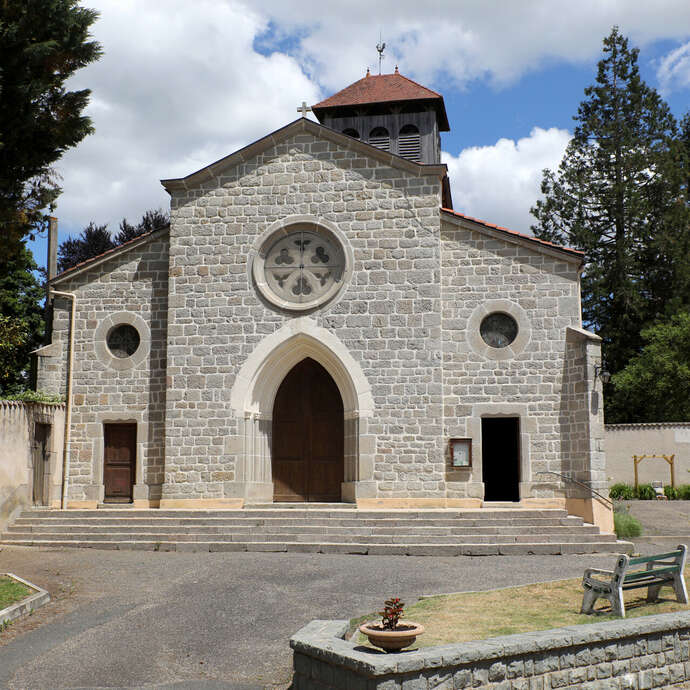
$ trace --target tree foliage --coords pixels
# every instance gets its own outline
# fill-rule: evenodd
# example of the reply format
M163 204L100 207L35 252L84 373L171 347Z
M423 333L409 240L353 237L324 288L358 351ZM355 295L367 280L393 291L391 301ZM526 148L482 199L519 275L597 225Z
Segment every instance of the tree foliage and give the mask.
M77 238L70 237L60 244L58 251L58 272L61 272L115 247L116 245L106 225L97 225L92 221L81 233Z
M20 245L19 249L10 256L0 256L0 392L5 393L15 392L27 386L29 375L30 353L42 344L44 324L43 309L41 305L43 290L35 274L37 267L31 253L24 245Z
M57 175L51 166L68 150L93 131L90 119L82 114L89 98L89 90L68 91L64 85L66 80L80 68L98 59L101 53L99 45L89 39L89 29L97 16L96 11L78 6L77 0L1 0L0 5L0 231L3 237L0 254L18 252L21 240L44 228L47 221L46 212L51 208L60 191Z
M640 353L634 356L623 370L612 376L616 392L613 411L618 422L680 422L690 420L690 311L683 311L642 331L644 345Z
M106 251L138 237L149 232L167 227L169 223L169 216L161 209L146 211L139 222L135 225L131 225L125 217L119 224L119 232L113 237L108 230L107 225L96 225L93 221L75 238L71 237L61 243L58 249L58 271L62 272L82 262L99 255Z
M670 315L690 302L690 236L688 232L687 173L686 151L672 113L656 91L641 81L637 63L638 49L630 48L627 40L615 27L603 43L603 59L599 62L596 83L588 87L577 112L575 132L557 171L544 170L541 199L531 211L538 221L532 228L537 237L585 250L587 263L582 278L583 312L584 322L603 338L604 356L611 371L620 371L642 346L641 329L659 317ZM611 417L609 403L617 392L607 388L607 421L619 421Z

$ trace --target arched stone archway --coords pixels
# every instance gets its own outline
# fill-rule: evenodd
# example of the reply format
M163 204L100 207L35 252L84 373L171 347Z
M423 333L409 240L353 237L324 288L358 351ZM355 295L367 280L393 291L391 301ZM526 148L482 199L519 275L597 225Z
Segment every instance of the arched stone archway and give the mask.
M273 498L273 486L271 472L271 434L273 407L277 391L283 380L296 364L306 358L313 359L326 369L338 388L343 401L344 419L344 479L342 487L342 500L353 503L357 498L374 497L373 467L374 439L368 432L368 419L373 413L374 405L370 387L359 365L341 341L332 332L320 327L310 317L301 317L294 320L260 342L237 374L231 393L231 406L239 422L237 478L238 488L247 502L270 502Z

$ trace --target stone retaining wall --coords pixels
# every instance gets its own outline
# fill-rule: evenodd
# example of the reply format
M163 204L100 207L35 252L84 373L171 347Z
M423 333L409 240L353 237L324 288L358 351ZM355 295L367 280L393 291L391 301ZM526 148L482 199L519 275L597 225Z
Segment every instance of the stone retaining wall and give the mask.
M394 654L380 653L343 639L348 627L348 621L312 621L289 640L294 652L294 689L299 690L309 688L383 689L425 690L429 688L492 688L510 690L546 690L550 688L614 688L637 690L662 687L690 680L690 611L610 622L590 624L427 648Z

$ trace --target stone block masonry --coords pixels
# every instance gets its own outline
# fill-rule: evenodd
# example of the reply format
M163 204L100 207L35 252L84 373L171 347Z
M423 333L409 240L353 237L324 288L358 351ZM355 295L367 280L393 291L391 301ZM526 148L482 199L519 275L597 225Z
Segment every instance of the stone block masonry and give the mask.
M297 633L289 642L294 651L294 672L293 687L298 690L331 688L381 690L488 688L506 690L547 690L551 688L645 690L664 687L690 680L690 611L602 623L597 623L421 649L395 654L385 654L359 646L343 639L348 627L348 621L313 621Z

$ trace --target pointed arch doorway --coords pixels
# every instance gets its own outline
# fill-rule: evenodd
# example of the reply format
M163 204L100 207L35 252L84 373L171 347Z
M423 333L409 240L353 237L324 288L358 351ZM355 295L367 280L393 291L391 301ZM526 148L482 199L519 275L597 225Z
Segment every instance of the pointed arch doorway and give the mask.
M344 418L342 397L336 384L326 369L313 359L307 357L294 366L288 373L278 389L273 407L272 424L272 472L274 487L274 502L341 502L341 485L344 480Z

